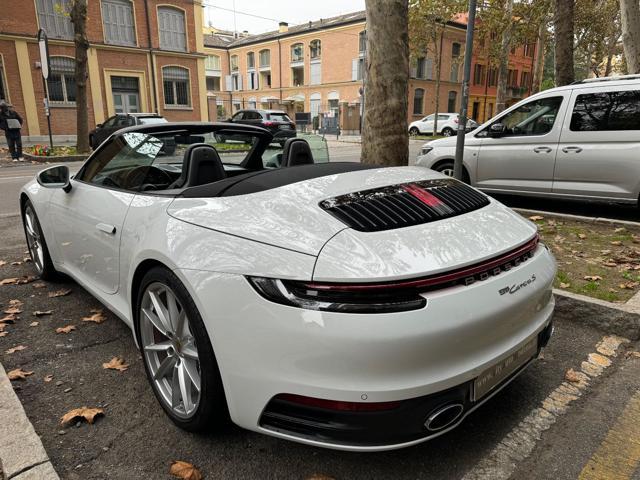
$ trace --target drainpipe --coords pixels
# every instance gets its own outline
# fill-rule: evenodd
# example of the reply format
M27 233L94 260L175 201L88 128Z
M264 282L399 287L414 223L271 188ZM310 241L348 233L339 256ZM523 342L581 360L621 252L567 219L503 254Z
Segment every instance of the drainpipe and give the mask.
M230 117L233 116L233 85L233 77L231 73L230 74L231 78L232 77L231 85L231 89L229 91L230 104L229 105L229 111L230 113L228 118L232 118ZM226 50L227 54L227 59L229 68L229 72L231 72L230 56L230 52L229 49ZM226 84L226 80L225 78L225 82Z
M159 101L157 94L155 67L154 68L153 54L152 39L150 27L150 19L148 5L148 0L145 0L144 2L146 22L148 37L148 49L150 57L151 81L152 92L154 101L155 113L158 114L159 112L159 107L158 103Z
M278 38L277 43L278 41L279 59L279 91L280 103L282 106L282 62L281 49L281 45L280 38Z

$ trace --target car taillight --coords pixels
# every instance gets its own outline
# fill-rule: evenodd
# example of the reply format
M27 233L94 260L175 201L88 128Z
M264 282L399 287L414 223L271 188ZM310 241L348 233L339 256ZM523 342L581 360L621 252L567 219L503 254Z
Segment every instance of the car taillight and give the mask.
M272 127L276 125L276 122L270 121L267 121L263 122L263 125L268 127Z
M454 123L457 124L459 123L459 118L457 117L454 118Z

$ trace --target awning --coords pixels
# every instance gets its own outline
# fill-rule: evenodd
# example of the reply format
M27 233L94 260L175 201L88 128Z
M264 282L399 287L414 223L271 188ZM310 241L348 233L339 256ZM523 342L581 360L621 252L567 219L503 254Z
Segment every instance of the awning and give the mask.
M261 97L260 100L261 103L266 103L280 101L279 97L272 96L269 96L265 97Z
M302 94L297 94L285 98L283 101L294 102L304 102L305 98L306 97Z

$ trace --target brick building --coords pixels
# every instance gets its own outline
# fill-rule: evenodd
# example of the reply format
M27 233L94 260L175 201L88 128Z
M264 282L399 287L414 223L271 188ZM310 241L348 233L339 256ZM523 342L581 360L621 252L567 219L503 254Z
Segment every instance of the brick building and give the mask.
M90 129L115 113L125 111L157 111L170 120L206 120L208 116L205 90L205 60L202 28L203 8L199 0L102 0L88 2L88 20L87 31L90 47L88 54L88 104ZM43 106L45 97L40 67L39 49L35 38L39 28L43 28L49 37L50 75L48 81L53 135L74 135L76 128L73 30L69 17L64 12L70 0L0 0L0 88L0 97L11 102L26 121L22 134L37 137L47 135L47 124Z
M290 27L281 22L279 30L258 35L238 34L209 29L204 38L206 61L206 82L209 95L216 97L218 116L227 117L240 108L278 108L286 110L292 116L297 112L310 112L311 117L339 115L342 131L358 130L365 54L365 12L361 11ZM441 77L441 93L440 110L459 109L462 74L462 62L466 25L449 21L444 37ZM414 121L434 110L435 80L434 58L424 57L413 61L408 91L409 110L408 121Z

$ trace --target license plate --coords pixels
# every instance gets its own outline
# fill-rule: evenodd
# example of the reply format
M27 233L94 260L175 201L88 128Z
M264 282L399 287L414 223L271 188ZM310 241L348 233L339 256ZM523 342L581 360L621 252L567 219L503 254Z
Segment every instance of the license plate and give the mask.
M473 391L473 401L479 400L497 386L504 380L535 356L537 352L537 338L534 338L508 357L490 367L475 379Z
M291 126L289 125L281 125L280 124L279 129L284 130L290 130L291 128Z

